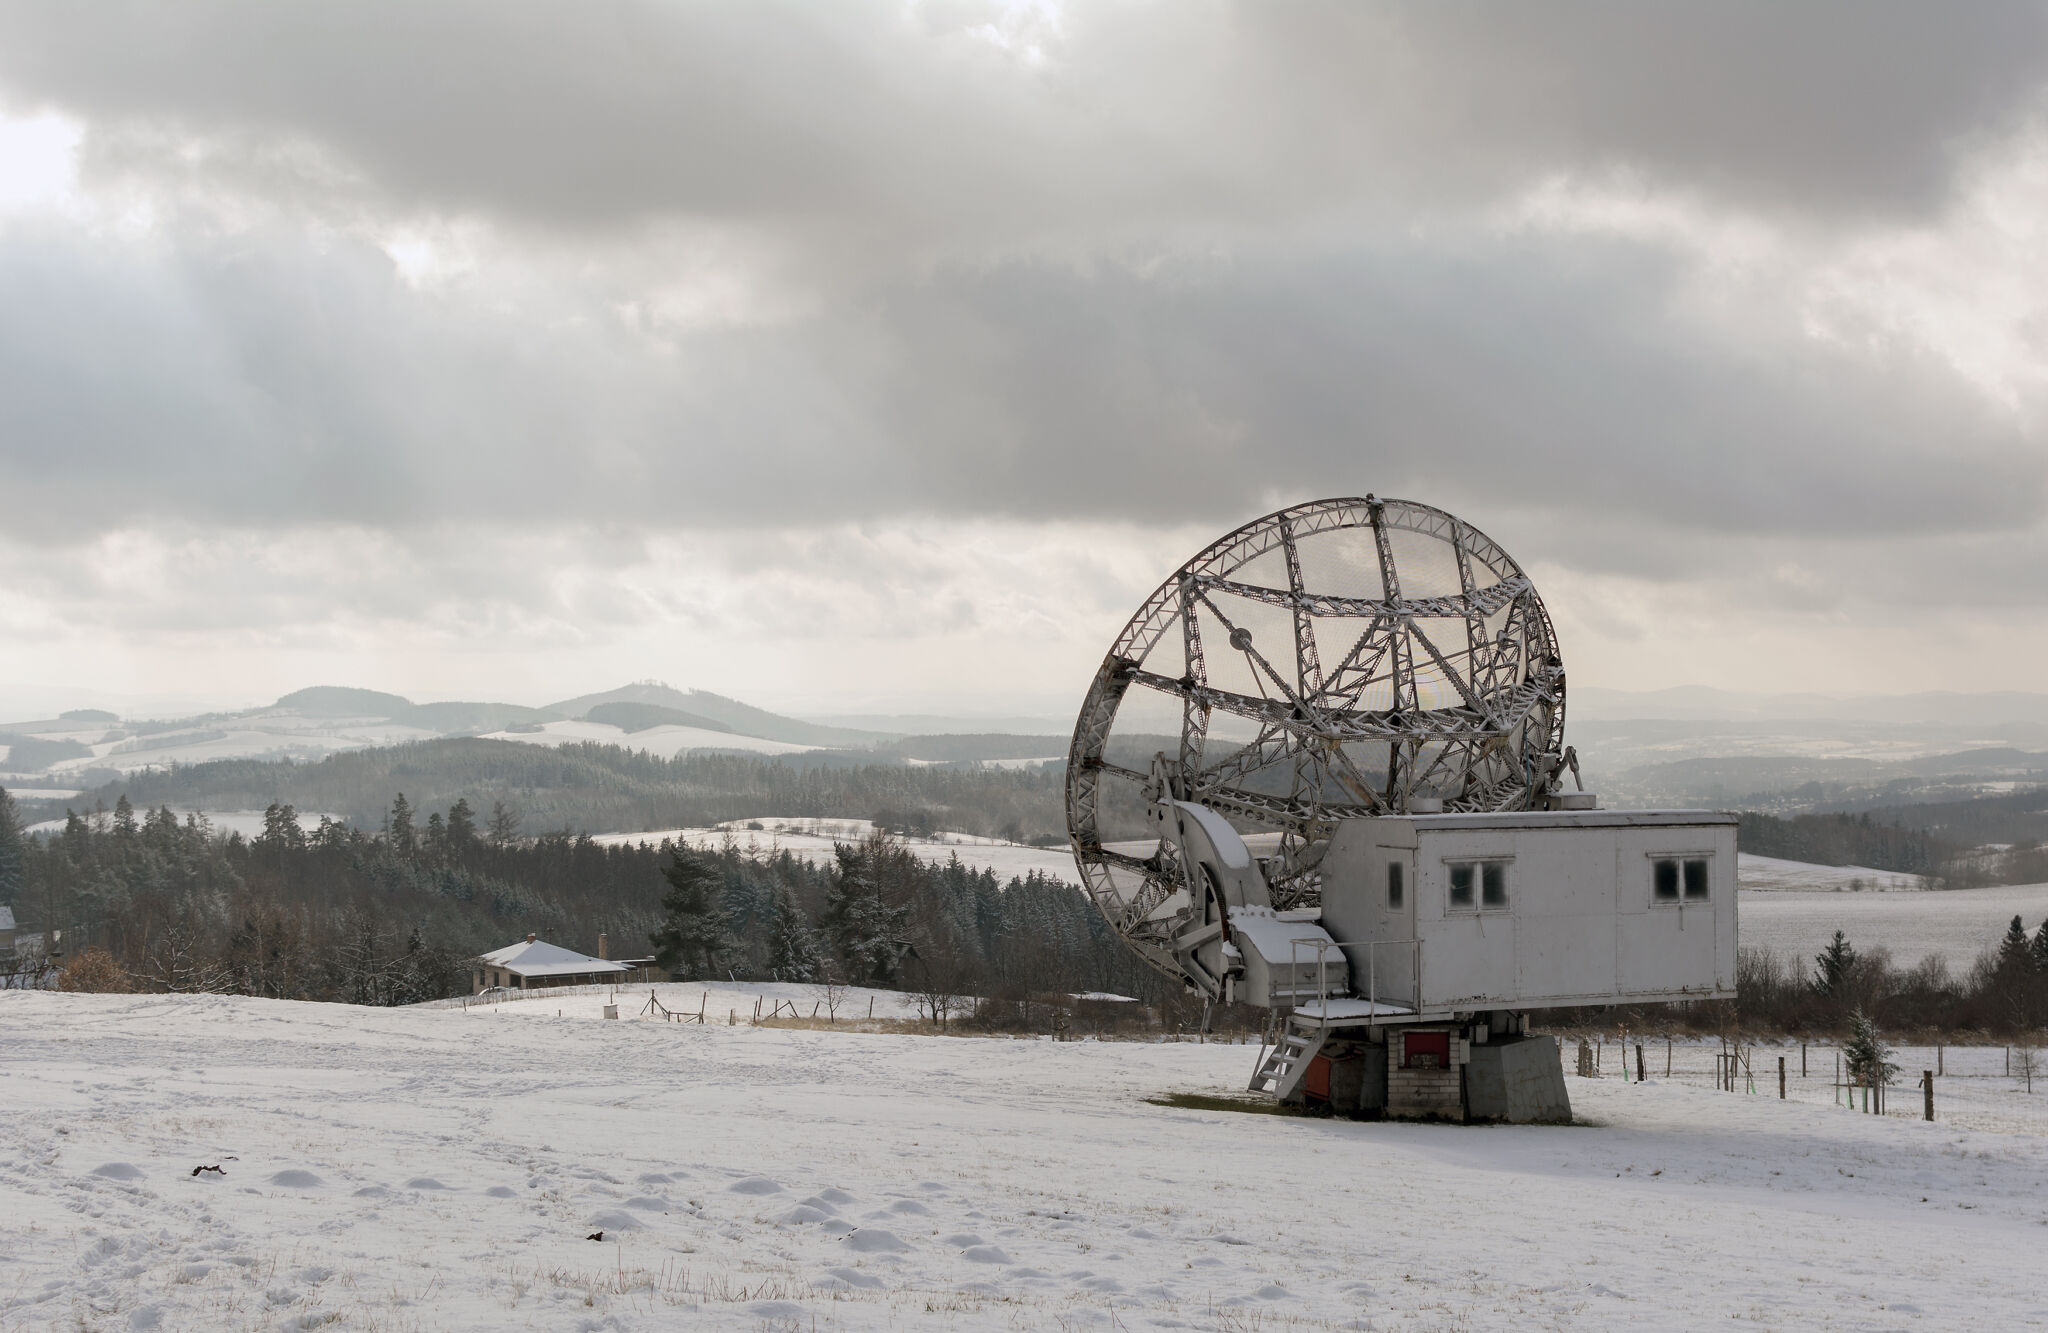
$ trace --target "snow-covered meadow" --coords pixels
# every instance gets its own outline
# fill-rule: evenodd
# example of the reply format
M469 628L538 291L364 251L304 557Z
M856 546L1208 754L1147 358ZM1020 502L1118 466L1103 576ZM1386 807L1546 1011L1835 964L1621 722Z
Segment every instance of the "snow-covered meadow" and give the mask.
M1896 892L1743 892L1738 903L1740 939L1745 947L1762 947L1802 960L1809 960L1839 928L1862 951L1879 945L1891 950L1894 965L1908 968L1933 953L1944 956L1953 974L1963 974L1983 950L1995 947L2016 914L2031 933L2048 917L2048 883L1946 891Z
M1246 1047L872 1035L748 1026L744 995L714 991L704 1007L743 1013L736 1027L637 1020L634 994L605 1022L602 994L395 1011L211 997L0 994L0 1329L1204 1328L1208 1329L1679 1328L1736 1320L1784 1328L2004 1327L2048 1321L2033 1257L2048 1219L2048 1142L2041 1119L1885 1119L1673 1081L1570 1080L1582 1125L1562 1129L1371 1124L1169 1108L1147 1098L1240 1089L1255 1051ZM696 1009L697 987L672 987L670 1007Z
M658 844L669 840L701 848L717 849L729 842L746 855L772 855L783 850L815 864L831 864L836 843L857 842L875 830L871 820L765 816L729 821L710 827L675 828L633 833L596 834L594 841L606 844ZM1035 873L1078 886L1081 881L1073 854L1066 846L1038 847L955 832L938 832L926 837L896 834L898 843L918 859L940 865L955 857L973 870L991 869L1002 881Z

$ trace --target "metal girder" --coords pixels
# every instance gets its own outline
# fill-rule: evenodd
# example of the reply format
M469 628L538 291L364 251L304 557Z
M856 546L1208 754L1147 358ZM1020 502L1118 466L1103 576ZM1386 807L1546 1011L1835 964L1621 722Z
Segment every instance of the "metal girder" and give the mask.
M1336 822L1403 810L1415 795L1437 795L1453 811L1526 807L1552 779L1549 757L1562 752L1564 673L1550 620L1525 572L1483 533L1439 509L1369 496L1293 506L1244 525L1211 544L1156 589L1127 623L1100 667L1076 725L1066 782L1070 832L1085 887L1121 935L1149 962L1171 975L1186 975L1170 944L1186 924L1175 904L1184 873L1166 844L1148 858L1112 851L1103 842L1135 834L1130 815L1169 786L1250 830L1282 835L1267 872L1277 907L1318 902L1320 855ZM1181 735L1168 755L1108 754L1134 687L1175 698ZM1292 662L1280 661L1246 629L1245 606L1278 607L1288 612ZM1154 650L1174 632L1180 635L1178 671L1147 667ZM1332 666L1322 659L1323 633L1350 647Z
M1491 615L1534 587L1528 577L1517 575L1469 593L1425 598L1384 597L1378 598L1338 596L1271 588L1215 576L1197 577L1193 581L1201 587L1251 601L1292 608L1307 614L1332 618L1399 617L1442 618Z

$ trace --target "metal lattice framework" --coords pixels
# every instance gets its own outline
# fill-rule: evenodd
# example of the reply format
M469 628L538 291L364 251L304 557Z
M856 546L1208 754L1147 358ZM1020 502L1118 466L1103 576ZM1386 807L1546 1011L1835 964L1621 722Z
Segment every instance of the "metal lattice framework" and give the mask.
M1085 886L1113 926L1149 962L1179 976L1168 943L1187 921L1189 895L1169 844L1115 842L1119 822L1163 795L1201 802L1249 833L1279 834L1267 871L1276 909L1320 903L1319 859L1338 820L1410 811L1427 799L1453 812L1526 809L1550 790L1567 758L1562 746L1565 682L1553 628L1531 581L1503 550L1471 525L1428 505L1369 497L1299 504L1247 524L1214 543L1160 585L1116 638L1082 706L1070 750L1066 790L1069 831Z

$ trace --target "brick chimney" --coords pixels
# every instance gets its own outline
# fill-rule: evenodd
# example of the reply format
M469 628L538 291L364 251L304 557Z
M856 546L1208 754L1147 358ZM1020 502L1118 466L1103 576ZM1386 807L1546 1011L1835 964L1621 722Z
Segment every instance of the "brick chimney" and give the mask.
M526 938L526 942L531 943L537 942L537 936L533 933L529 933Z
M600 932L598 936L597 949L597 957L601 960L609 960L608 934Z

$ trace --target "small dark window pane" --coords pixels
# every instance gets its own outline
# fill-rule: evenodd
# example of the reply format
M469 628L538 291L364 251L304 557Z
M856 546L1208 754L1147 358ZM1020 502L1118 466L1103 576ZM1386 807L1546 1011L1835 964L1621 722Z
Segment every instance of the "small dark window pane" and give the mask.
M1400 862L1388 863L1387 872L1387 897L1388 907L1392 910L1401 910L1404 905L1404 867Z
M1474 867L1470 862L1450 865L1449 905L1453 908L1471 909L1474 905Z
M1653 899L1658 902L1677 902L1679 897L1679 865L1677 861L1660 859L1654 862Z
M1482 864L1482 906L1488 908L1506 908L1507 902L1506 865L1501 862L1488 862Z
M1689 859L1684 862L1684 897L1689 900L1706 900L1709 896L1708 861L1701 859Z

